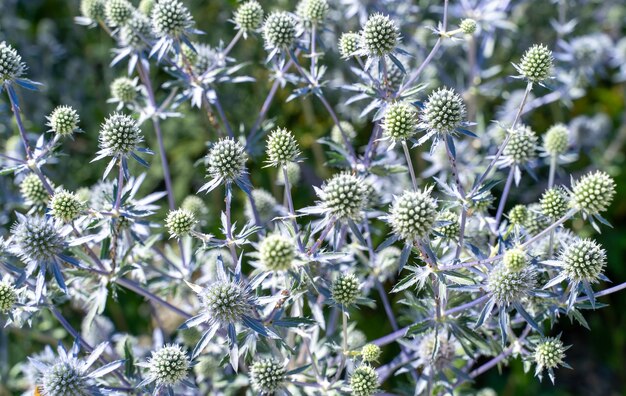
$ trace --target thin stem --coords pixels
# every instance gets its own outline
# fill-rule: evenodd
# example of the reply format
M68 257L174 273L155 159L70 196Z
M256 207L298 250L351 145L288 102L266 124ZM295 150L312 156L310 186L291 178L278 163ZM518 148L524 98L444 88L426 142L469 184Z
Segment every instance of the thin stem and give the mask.
M518 339L513 342L509 347L504 350L498 355L492 359L471 372L469 375L472 379L484 373L492 368L507 357L512 353L515 347L516 342L522 342L530 332L531 328L529 324L524 330Z
M337 372L334 377L333 382L338 381L344 368L346 363L346 359L348 352L348 330L347 332L348 326L347 313L342 311L341 316L342 314L342 352L340 364Z
M334 225L335 223L335 219L333 218L328 221L328 223L322 232L322 233L318 239L312 247L310 248L309 253L310 256L314 255L320 247L326 237Z
M161 305L184 318L187 319L191 318L193 316L191 314L171 304L150 292L146 290L134 281L124 278L117 278L115 281L117 284L134 292L152 301Z
M498 207L495 220L494 231L497 232L503 213L510 190L514 176L516 164L510 167L508 176L505 185Z
M549 178L548 185L548 189L551 189L554 185L555 176L557 164L557 157L556 155L552 155L550 159Z
M213 91L215 95L213 103L224 126L229 136L232 138L235 136L228 120L222 106L216 91L214 89Z
M310 43L310 57L311 55L310 72L313 77L314 76L316 75L315 68L316 70L316 30L317 26L314 22L311 28Z
M117 186L117 191L116 198L114 206L114 211L118 211L120 207L123 187L124 177L124 173L122 164L122 160L120 158L119 166L119 170Z
M242 36L244 31L240 29L225 49L222 54L222 55L225 59L229 53Z
M286 164L282 168L282 172L284 181L285 191L285 195L287 199L289 211L290 216L292 217L292 221L297 242L300 252L304 252L304 247L300 236L298 223L297 223L295 211L291 193L291 188L290 183L288 177Z
M226 182L226 194L225 198L226 210L225 208L226 216L226 233L228 244L229 249L234 263L236 264L238 261L237 254L233 243L232 226L231 215L232 193L232 186L231 182Z
M402 145L405 156L407 162L407 166L410 174L413 188L414 191L417 191L418 187L417 186L417 182L412 162L410 154L407 143L403 139L402 144Z
M20 113L20 109L19 105L15 102L11 93L16 94L9 82L4 82L5 88L10 102L12 111L14 114L18 128L25 151L27 159L30 160L32 156L31 150L28 141L25 128L22 121Z

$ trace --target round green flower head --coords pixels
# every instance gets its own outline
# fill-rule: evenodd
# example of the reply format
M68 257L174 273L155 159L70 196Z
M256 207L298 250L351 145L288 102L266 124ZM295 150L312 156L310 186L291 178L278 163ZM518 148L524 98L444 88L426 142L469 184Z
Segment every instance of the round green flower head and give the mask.
M613 180L607 173L600 171L587 174L574 183L572 190L571 205L575 208L586 212L591 215L606 211L612 202L615 194L615 184Z
M399 28L397 24L387 16L379 13L376 13L368 18L361 35L361 45L370 57L381 57L390 53L395 49L399 42L400 38Z
M99 136L100 148L108 151L112 155L128 155L137 148L138 144L142 142L143 138L137 122L130 116L124 115L119 113L115 113L106 118L101 127Z
M125 24L132 16L134 10L132 4L127 0L107 0L105 3L105 14L107 22L112 26L121 26Z
M166 227L172 237L180 238L189 234L197 221L193 213L185 209L180 209L174 210L169 212L166 218Z
M153 8L157 0L141 0L138 6L138 10L145 15L150 15Z
M342 129L345 134L349 142L351 142L357 137L357 133L352 124L346 121L340 121L338 126L334 124L331 130L330 137L333 142L339 145L344 146L344 140L341 131ZM339 125L341 128L340 130Z
M377 392L379 385L379 380L378 375L375 369L369 365L364 364L357 367L352 374L350 378L350 387L354 396L372 396Z
M269 15L264 24L263 31L265 42L267 47L272 49L277 48L286 48L291 46L294 42L296 38L296 22L293 16L286 12L274 12Z
M272 394L276 391L282 388L286 378L286 371L284 365L272 358L259 360L251 365L249 374L251 383L254 390L262 394Z
M422 338L418 346L419 356L429 364L439 370L452 363L456 357L456 350L454 342L451 341L445 333L441 333L436 336L435 332L430 332Z
M187 8L180 0L159 0L154 5L151 13L154 29L158 36L164 36L177 37L180 35L193 24L192 16Z
M78 124L80 120L78 113L70 106L63 105L55 108L49 116L47 116L48 123L47 124L55 134L62 136L69 136L78 128Z
M561 187L555 187L545 191L540 200L541 209L543 214L547 217L553 219L558 219L565 215L569 207L569 202L565 190Z
M129 78L125 77L121 77L116 79L111 83L110 88L112 97L117 100L124 103L128 103L133 102L136 98L138 93L136 83L135 81Z
M532 204L528 206L528 214L526 220L523 225L526 231L531 235L535 235L547 228L550 224L550 220L542 214L541 205L537 203L538 204Z
M543 340L536 346L534 353L534 359L538 366L538 371L542 371L544 368L551 369L556 368L564 362L566 348L560 339L551 337Z
M356 33L352 32L342 33L338 43L339 52L342 58L347 59L353 56L358 51L359 47L360 35Z
M301 177L301 173L300 166L296 163L289 163L286 165L287 171L287 178L291 186L293 186L299 183ZM284 184L284 181L281 179L278 184Z
M9 45L3 40L0 44L0 84L16 79L21 77L25 70L25 66L22 62L21 57L13 47Z
M487 289L492 295L496 302L501 305L508 305L519 300L528 295L529 291L535 287L536 281L536 273L531 269L527 267L520 270L511 270L505 265L500 264L495 266L490 272L488 276Z
M227 281L216 281L207 287L201 296L204 307L214 319L223 324L240 322L243 315L247 314L250 309L250 302L246 290L238 283Z
M562 154L566 152L569 144L569 130L565 125L561 124L557 124L548 129L548 130L543 137L543 147L546 153L552 156L556 156Z
M427 236L432 229L437 217L437 208L436 201L430 196L430 190L421 191L406 191L401 196L396 198L390 210L389 221L395 234L399 235L404 240L410 241Z
M449 223L439 226L436 230L437 232L443 235L443 237L449 239L454 238L459 236L460 231L459 216L455 213L449 210L442 212L437 219L439 221Z
M322 188L320 195L323 207L327 210L329 215L342 219L360 219L362 215L362 211L365 205L365 192L362 179L349 173L341 173L332 177Z
M387 109L382 124L384 136L388 138L394 142L399 141L404 141L413 136L416 132L418 122L417 121L417 111L413 105L407 102L394 102Z
M552 53L546 46L539 44L535 44L523 54L519 67L520 72L528 81L535 83L541 82L550 77L551 71L553 64L553 58Z
M519 271L527 267L528 261L526 253L521 247L516 247L505 251L503 257L503 263L507 270L512 271Z
M361 356L364 362L377 362L382 352L380 347L374 344L367 344L362 347L361 352Z
M105 19L105 0L82 0L80 4L80 8L81 14L85 17L95 21L100 21Z
M182 201L181 208L193 214L196 218L200 216L205 216L210 212L207 206L201 198L195 195L189 195Z
M244 31L255 30L261 27L263 19L264 12L260 4L255 0L250 0L240 5L236 11L234 16L234 20L238 28Z
M520 125L510 132L510 138L508 143L503 152L503 155L507 157L512 161L516 163L522 163L527 162L535 158L536 156L537 137L534 131L529 127L524 125Z
M475 33L477 26L477 25L476 21L470 18L469 18L462 20L459 26L460 30L465 34L471 35L471 34Z
M147 16L142 13L135 12L133 15L120 30L120 35L122 43L135 49L144 49L148 44L150 40L154 38L154 33L151 21Z
M520 204L513 207L509 212L508 216L510 223L516 225L523 225L527 220L529 214L526 206Z
M243 146L238 142L229 138L220 140L212 146L207 157L208 163L208 172L211 177L220 177L227 180L233 180L239 178L245 171L245 167L248 157Z
M277 234L272 234L262 240L259 247L259 256L261 264L267 269L271 271L284 271L290 269L295 256L295 250L292 242L284 236Z
M61 190L55 192L51 199L49 207L50 207L50 213L56 218L65 222L70 222L78 217L82 210L84 205L77 195L66 190Z
M596 282L603 271L606 264L606 252L599 243L589 239L582 239L564 248L559 256L562 263L564 272L571 281Z
M338 304L346 306L351 305L355 303L360 293L360 285L358 280L355 275L348 273L347 274L343 273L338 276L332 284L331 291L332 299Z
M78 362L75 360L65 360L57 362L47 369L43 374L41 381L42 394L48 396L76 396L89 395L93 387L89 382L87 377L83 373L81 369L77 366Z
M149 370L150 374L156 381L160 385L167 385L171 386L179 383L187 377L188 372L190 365L190 360L180 345L175 344L171 345L167 345L152 353L149 363Z
M48 202L49 196L47 191L44 186L43 182L41 180L37 175L33 173L29 173L20 183L20 192L22 197L26 203L30 206L40 206L44 205Z
M430 94L425 104L421 115L423 126L430 130L436 131L442 134L450 133L460 126L466 115L466 110L464 102L460 95L456 93L454 89L444 87L434 91Z
M4 313L9 312L17 301L17 293L15 289L12 284L7 281L0 281L0 313Z
M265 224L270 222L279 215L278 207L280 206L272 194L266 190L262 189L254 189L251 193L256 205L260 221ZM244 214L250 221L254 221L254 213L249 200L246 200Z
M325 0L301 0L297 7L297 14L305 21L314 24L318 24L324 20L328 14L329 8L328 2Z
M270 134L267 141L267 149L266 149L269 161L268 162L274 166L283 166L287 163L291 162L295 162L300 154L298 143L292 132L283 128L278 128L273 131Z

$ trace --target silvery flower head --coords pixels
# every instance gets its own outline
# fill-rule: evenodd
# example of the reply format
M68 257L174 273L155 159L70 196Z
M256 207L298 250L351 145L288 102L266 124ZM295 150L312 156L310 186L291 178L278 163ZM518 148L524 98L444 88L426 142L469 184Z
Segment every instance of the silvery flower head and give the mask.
M525 125L520 125L510 132L510 138L508 143L503 152L503 156L502 161L508 164L522 164L530 161L536 158L537 152L537 141L538 139L534 131L529 127Z
M141 50L147 47L154 38L154 33L152 24L149 18L144 14L140 12L135 12L133 15L122 27L120 31L120 37L123 44L136 50Z
M451 364L457 356L456 348L456 344L452 338L447 333L443 332L438 333L430 332L422 338L418 345L418 352L420 359L430 366L436 368L434 369L439 370Z
M519 301L524 297L528 296L531 290L535 288L536 284L536 272L533 268L526 267L520 270L514 269L510 269L506 266L502 264L498 264L492 268L488 275L487 284L487 289L498 305L505 306Z
M110 86L111 95L113 99L117 102L122 103L129 103L134 102L138 95L137 80L126 77L119 77L112 82Z
M29 173L20 181L20 193L27 205L38 207L45 206L49 199L49 195L40 177L34 173Z
M180 345L174 344L168 344L152 352L148 365L149 369L148 378L155 382L158 388L163 387L169 387L174 386L182 382L187 377L190 366L190 360L186 353ZM146 381L142 384L146 386Z
M345 274L341 273L333 282L331 288L331 293L333 301L338 304L344 306L349 306L355 303L360 294L360 283L358 279L355 275L349 273Z
M18 215L18 221L12 226L12 242L8 250L28 263L43 264L54 262L57 256L61 254L65 248L65 233L58 222L51 218L36 216L28 216Z
M292 131L282 128L278 128L270 132L267 141L267 147L266 149L268 157L268 163L271 165L276 167L283 166L290 162L297 162L300 154L299 145Z
M292 267L295 256L295 248L293 242L287 238L279 234L270 234L259 242L259 255L258 255L260 263L264 268L270 271L284 271L288 270Z
M197 222L195 215L191 212L185 209L181 208L176 210L170 211L167 216L165 222L166 227L171 236L171 237L180 238L189 234L192 230L194 226Z
M428 131L436 132L441 135L444 135L452 133L463 124L466 114L466 109L462 97L451 88L444 87L432 92L425 103L420 116L421 122L420 126Z
M377 58L382 57L391 53L395 50L400 41L400 34L398 24L386 15L377 13L370 16L365 24L361 33L361 48L366 55L373 58Z
M338 45L340 54L342 58L347 59L353 57L357 52L359 48L360 39L361 39L359 34L354 32L347 32L342 34L339 40Z
M283 387L286 376L286 370L284 365L273 358L256 360L250 367L250 381L254 390L262 394L272 394Z
M180 0L159 0L153 5L151 13L151 18L153 22L154 31L158 37L169 37L174 38L179 37L192 27L193 21L191 14L186 6Z
M592 215L597 214L601 212L606 211L612 202L615 195L615 182L607 173L600 171L595 172L590 172L574 182L572 188L571 201L571 205L575 208L582 211L587 214Z
M82 202L76 194L63 189L62 189L55 192L50 201L49 207L50 209L50 214L55 218L64 222L70 222L76 219L84 208L84 202Z
M78 125L80 118L76 110L69 106L63 105L55 108L50 115L46 117L48 121L47 125L49 126L51 131L60 136L69 136L76 131L78 131Z
M341 173L334 176L323 185L321 190L318 190L318 194L321 199L321 206L326 210L327 216L334 217L338 220L357 220L361 218L363 209L365 204L366 192L363 187L363 182L360 178L349 173Z
M543 149L548 155L553 156L557 156L565 153L567 150L570 143L569 133L569 129L565 125L561 124L556 124L550 127L543 137Z
M382 125L384 138L388 139L393 143L400 141L405 141L412 137L416 133L418 122L416 109L411 103L405 102L394 102L388 106L383 119Z
M0 85L6 82L10 82L21 77L26 69L21 57L15 49L4 41L0 42Z
M404 240L409 242L426 237L432 229L437 217L437 206L436 202L431 196L431 189L426 189L422 191L406 191L400 196L395 198L389 213L387 219L392 228L394 233Z
M132 157L143 166L147 167L149 165L135 153L138 152L151 154L150 150L138 146L143 142L143 135L136 120L130 116L119 113L115 113L108 116L100 127L99 144L100 149L96 158L91 162L107 157L113 157L105 171L105 177L119 159L121 161L127 178L129 178L126 163L128 156Z
M241 181L246 172L246 164L248 156L243 145L237 141L229 138L224 138L212 145L206 158L207 170L207 174L212 180L204 185L200 190L209 192L219 185L223 182L237 182Z
M540 83L547 79L551 76L553 65L553 58L552 51L549 50L547 46L540 44L535 44L525 52L521 59L520 64L515 66L520 75L531 83Z
M301 0L297 6L297 13L300 18L308 24L318 24L324 21L329 11L329 5L327 0Z
M105 3L105 14L106 20L108 24L114 27L118 27L122 26L133 16L134 8L131 3L127 0L107 0Z
M570 346L565 346L559 337L548 337L540 340L536 345L533 352L532 357L536 365L535 376L538 376L541 380L542 373L545 369L548 371L550 379L554 384L555 376L553 370L561 366L572 368L564 362L565 352Z
M239 5L239 6L234 15L234 21L238 29L239 29L245 32L259 29L263 21L264 11L260 4L255 0L249 0Z
M288 12L277 11L270 14L265 21L263 28L263 34L265 42L267 48L272 49L288 49L295 42L297 31L297 24L295 18Z

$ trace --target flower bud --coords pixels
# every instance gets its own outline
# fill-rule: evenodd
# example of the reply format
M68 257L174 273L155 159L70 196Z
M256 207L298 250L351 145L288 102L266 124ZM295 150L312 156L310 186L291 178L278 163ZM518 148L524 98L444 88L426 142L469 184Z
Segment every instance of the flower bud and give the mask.
M519 70L524 77L531 82L535 83L543 81L550 77L551 71L553 64L553 58L552 53L546 46L535 44L524 53L519 66Z
M244 31L255 30L261 27L263 19L264 12L260 4L255 0L250 0L240 5L236 12L235 11L234 20L238 28Z
M190 364L189 358L180 345L165 345L157 351L153 351L149 363L149 371L159 385L167 385L171 386L179 383L187 377Z
M267 269L271 271L284 271L290 269L295 256L295 250L292 242L286 238L278 234L274 234L268 236L262 240L259 246L259 255L261 264Z
M399 42L400 36L398 25L387 16L379 13L369 16L362 32L362 45L370 57L381 57L390 53L395 49Z
M361 356L364 362L377 362L381 354L381 348L378 346L374 344L368 344L364 346L363 347L361 351Z
M576 209L584 211L591 215L606 211L612 202L615 194L615 184L613 180L607 173L600 171L586 174L573 184L572 205Z
M565 125L561 124L557 124L548 129L548 130L543 137L543 147L546 153L550 154L552 156L560 155L566 152L569 144L569 130Z
M59 190L53 195L50 202L50 212L55 218L65 222L70 222L78 217L83 208L83 202L80 201L77 195L66 190Z
M421 115L423 123L428 129L444 134L452 132L461 125L466 115L465 105L461 96L454 91L454 89L444 87L434 91L429 95L428 99L424 105L423 111Z
M284 365L272 358L255 361L250 367L250 377L252 386L255 391L264 394L272 394L281 388L286 378L286 371Z
M536 346L534 353L534 358L541 371L542 368L552 369L556 368L563 363L563 359L565 358L565 351L566 349L560 339L551 337L543 340Z
M401 196L396 198L392 206L389 217L389 221L395 234L399 235L403 240L412 241L417 238L422 238L428 235L432 229L437 216L437 206L435 201L430 194L430 190L421 191L406 191Z
M417 111L413 105L407 102L397 102L390 104L385 113L382 125L384 136L387 137L394 142L397 141L406 141L416 133L417 125Z
M520 271L527 267L528 261L526 253L521 247L516 247L511 249L504 252L503 259L503 263L507 270L515 272Z
M558 219L565 215L569 207L568 198L565 191L562 187L555 187L545 191L540 200L541 209L543 214L547 217L553 219Z
M81 14L85 17L95 21L100 21L105 19L105 0L81 0L80 6Z
M512 161L516 163L524 163L536 158L536 153L537 137L534 131L531 130L530 127L524 125L520 125L510 132L510 138L508 143L503 152L503 155L507 157Z
M128 155L137 148L138 144L142 142L143 138L137 122L132 117L118 113L115 113L106 118L101 127L99 139L101 149L106 150L112 155Z
M377 392L379 385L378 375L375 369L369 365L365 364L357 367L352 374L350 378L350 387L354 396L372 396Z
M522 225L526 222L529 215L528 210L526 206L521 204L513 207L509 212L508 217L511 224L518 225Z
M360 293L360 285L358 279L352 274L340 274L333 283L331 289L332 299L338 304L345 306L351 305L355 303Z
M111 84L110 88L112 97L117 100L124 103L128 103L132 102L136 99L137 95L137 89L136 82L126 77L121 77L114 80Z
M348 32L341 35L338 45L340 54L342 58L347 59L353 56L357 50L358 52L360 38L359 34L352 32Z
M42 206L46 204L49 200L49 196L47 191L43 183L39 177L35 173L30 173L20 182L20 192L22 197L26 203L30 206Z
M292 132L283 128L278 128L273 131L270 134L267 141L267 153L271 164L275 166L282 166L289 162L295 162L300 153L298 144Z
M466 34L470 35L476 32L477 25L476 21L470 18L466 19L462 20L459 26L459 27L464 34Z

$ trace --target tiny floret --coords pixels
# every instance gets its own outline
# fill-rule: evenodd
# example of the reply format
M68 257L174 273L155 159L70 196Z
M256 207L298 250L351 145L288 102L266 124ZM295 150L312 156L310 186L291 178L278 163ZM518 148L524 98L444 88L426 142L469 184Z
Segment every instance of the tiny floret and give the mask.
M68 136L78 129L78 124L80 120L78 113L70 106L61 105L55 108L47 118L48 122L47 124L54 133L61 136Z
M137 95L137 87L135 81L127 77L121 77L114 80L111 84L110 88L112 97L117 100L124 103L128 103L132 102L136 99Z
M387 108L382 125L385 137L389 138L392 142L401 141L405 141L414 135L416 132L418 122L417 119L417 111L413 105L407 102L394 102Z
M351 305L355 303L360 293L360 285L358 280L354 274L340 274L333 283L331 289L332 299L338 304L346 306Z
M526 206L521 204L518 204L512 208L509 212L508 217L511 224L518 225L522 225L526 222L529 215L528 210Z
M361 352L361 357L364 362L377 362L381 354L381 349L378 345L372 344L367 344L362 347Z
M157 384L170 386L178 384L187 377L190 364L189 358L180 345L167 345L153 352L149 362L149 368L150 374L155 380Z
M512 271L520 271L528 266L528 262L527 255L523 248L515 247L504 252L503 259L503 263L507 270Z
M490 272L488 276L487 288L497 303L505 306L518 301L529 294L530 290L534 288L536 284L536 272L529 267L519 270L511 270L506 265L500 264L494 267Z
M282 12L274 12L269 15L264 24L263 31L265 42L267 47L272 49L279 48L288 48L294 43L296 36L296 19L289 13L280 11Z
M547 217L553 219L558 219L565 215L569 207L569 202L565 190L561 187L555 187L546 191L541 197L540 202L542 213Z
M329 215L334 216L341 220L350 219L354 220L362 217L361 212L365 205L365 191L361 178L348 173L340 173L331 178L323 187L321 192L322 206L329 211Z
M309 23L316 24L320 23L325 19L327 15L329 10L329 6L327 0L301 0L297 7L297 12L300 17L305 21Z
M155 33L159 36L179 37L186 29L190 28L193 23L192 17L186 6L180 0L159 0L154 5L151 14Z
M107 0L105 3L105 14L107 22L112 26L122 26L132 17L133 13L133 7L131 3L127 0Z
M25 66L22 62L22 58L15 49L4 41L0 42L0 84L16 79L21 77L25 70Z
M339 40L338 44L339 52L342 58L347 59L355 55L359 47L360 35L356 33L352 32L347 32L342 34Z
M0 280L0 314L5 313L11 310L17 301L17 292L15 288L12 284L7 281Z
M49 205L50 209L50 212L55 218L65 222L70 222L78 217L83 208L83 203L76 194L73 193L66 190L58 190L52 197Z
M564 248L560 254L560 260L562 264L564 272L571 281L580 282L596 282L601 275L606 265L606 252L599 243L589 239L582 239Z
M291 131L283 128L278 128L273 131L270 134L267 141L267 152L269 163L275 166L282 166L287 163L296 161L300 153L299 147L295 137Z
M432 229L437 217L437 208L436 201L431 197L430 190L422 191L406 191L401 196L396 198L390 210L389 221L395 234L399 235L403 240L410 241L427 236Z
M528 162L536 157L537 137L534 131L529 127L524 125L520 125L510 132L510 138L508 143L503 152L503 155L513 162L518 164Z
M49 200L49 196L47 191L41 179L37 175L33 173L29 173L20 183L20 192L22 197L26 203L30 206L42 206L46 204Z
M250 365L250 380L254 390L262 394L271 394L281 388L286 378L286 371L284 365L272 358L259 360Z
M372 396L377 392L379 385L379 379L376 370L371 366L367 364L364 364L357 367L352 374L350 378L350 387L354 396Z
M250 299L247 291L243 286L238 283L229 281L216 281L207 287L201 297L203 305L210 315L212 319L222 324L237 323L241 320L243 315L247 314L250 309Z
M290 269L295 256L295 250L292 242L285 237L278 234L272 234L262 240L259 247L259 256L261 264L267 269L271 271L282 271Z
M569 144L569 130L565 125L561 124L557 124L548 129L548 130L543 137L543 148L546 153L552 156L556 156L562 154L566 152Z
M196 223L197 222L194 214L187 210L182 208L175 210L169 212L166 219L166 227L172 237L180 238L189 234Z
M572 206L577 209L585 212L591 215L606 211L612 202L615 195L615 184L613 180L607 173L600 171L587 174L574 183L572 191Z
M234 20L236 24L239 29L245 31L254 30L259 29L263 21L263 17L264 13L263 9L259 3L255 0L250 0L240 5L236 11L234 16Z
M477 24L475 20L470 18L466 19L462 20L459 26L460 30L465 34L469 34L470 35L476 32Z
M466 115L466 110L464 102L460 95L456 93L454 89L445 87L434 91L430 94L425 104L421 115L423 126L430 130L443 134L451 133L461 125Z
M211 177L215 178L219 177L228 180L234 180L239 178L245 171L245 167L248 157L243 146L238 142L229 138L220 140L212 146L207 157L208 163L208 172Z
M363 29L362 33L361 44L363 48L370 57L381 57L393 52L399 42L400 38L399 28L396 22L390 19L389 16L378 13L369 17Z
M552 51L549 50L547 46L539 44L535 44L525 52L518 67L519 73L529 81L535 83L541 82L550 77L553 64L553 60Z

